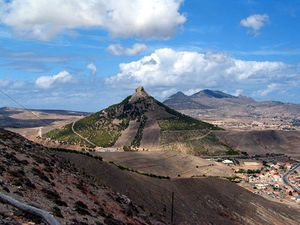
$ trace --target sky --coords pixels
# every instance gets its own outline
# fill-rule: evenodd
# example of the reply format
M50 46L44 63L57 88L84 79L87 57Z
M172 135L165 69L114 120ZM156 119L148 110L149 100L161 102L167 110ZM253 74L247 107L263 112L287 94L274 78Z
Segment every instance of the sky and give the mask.
M94 112L120 101L132 93L138 85L142 85L153 96L162 101L174 93L181 91L189 95L204 89L220 90L233 95L245 95L260 101L271 100L295 103L300 103L300 7L299 0L180 0L53 0L0 0L0 90L28 108L62 109ZM0 92L0 106L19 107L12 100Z

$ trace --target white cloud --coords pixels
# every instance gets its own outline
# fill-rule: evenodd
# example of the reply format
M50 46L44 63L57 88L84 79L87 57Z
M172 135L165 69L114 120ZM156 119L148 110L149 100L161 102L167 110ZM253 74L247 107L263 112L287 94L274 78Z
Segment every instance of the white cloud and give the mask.
M242 89L238 89L234 91L236 92L233 93L233 95L238 97L239 96L243 93L243 90Z
M127 48L126 48L119 44L115 44L109 45L107 49L111 54L116 55L118 56L123 55L131 56L136 55L147 49L147 46L144 44L137 43L132 46L133 47Z
M118 85L142 85L150 87L160 86L171 87L177 87L178 90L195 89L201 87L215 87L227 85L242 84L247 84L250 82L267 82L270 80L284 76L289 66L281 62L259 61L246 61L234 58L228 55L221 53L202 53L191 51L176 51L167 47L162 49L158 49L151 54L133 62L120 64L120 72L106 80L109 84Z
M183 92L184 94L190 96L202 90L199 88L195 88L197 89L190 89L186 91Z
M247 28L250 28L252 34L257 35L258 35L260 30L263 26L270 21L269 16L266 14L254 14L240 21L240 25Z
M57 84L63 84L70 83L73 81L73 77L72 76L69 72L65 71L62 71L55 75L51 76L42 76L36 79L35 83L37 87L41 88L42 89L48 89L52 87Z
M255 93L261 96L266 96L275 91L279 89L280 89L281 85L282 84L272 83L268 85L267 85L266 89L257 91L257 93Z
M164 98L162 99L169 97L171 95L176 93L177 91L177 89L176 88L172 88L170 89L164 90L157 93L153 93L157 96L160 96L160 98Z
M97 71L97 68L95 64L93 63L91 63L87 65L87 69L91 72L92 75L95 75Z
M7 87L10 83L10 81L5 79L1 79L3 80L0 80L0 87Z
M111 35L119 37L165 38L168 38L173 35L179 27L185 23L186 19L184 15L180 14L179 9L184 0L153 0L149 1L145 0L74 0L70 1L60 0L14 0L8 1L4 0L0 0L0 23L11 27L19 35L44 40L48 40L60 33L66 30L81 28L99 28L107 30Z

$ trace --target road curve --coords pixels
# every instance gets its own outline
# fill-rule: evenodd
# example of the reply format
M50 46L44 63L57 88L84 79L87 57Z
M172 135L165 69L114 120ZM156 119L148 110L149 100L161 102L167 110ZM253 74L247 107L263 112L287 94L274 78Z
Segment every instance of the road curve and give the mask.
M287 185L291 187L297 192L300 194L300 188L297 187L291 184L288 178L289 178L290 175L300 167L300 162L299 162L295 164L294 164L289 171L284 174L282 180L283 178L283 182Z
M25 203L23 203L5 194L1 193L0 194L0 200L17 208L23 211L41 218L42 219L49 225L60 225L60 223L55 219L53 215L50 214L50 213L43 210L29 205Z
M72 128L73 133L80 137L80 138L84 140L88 143L92 145L94 147L99 147L97 145L90 141L86 138L81 135L75 131L74 126L76 122L74 121L72 124L71 130Z

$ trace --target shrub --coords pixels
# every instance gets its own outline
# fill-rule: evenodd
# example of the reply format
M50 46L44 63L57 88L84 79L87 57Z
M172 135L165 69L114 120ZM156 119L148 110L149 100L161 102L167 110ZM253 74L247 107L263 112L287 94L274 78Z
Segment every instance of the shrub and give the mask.
M86 205L81 201L76 201L75 204L75 209L79 214L84 215L90 215L90 213L89 213L87 205Z
M32 173L37 176L41 179L49 183L51 183L50 179L46 176L43 172L36 168L32 168Z
M248 169L247 172L247 174L254 174L262 172L258 169L256 170L254 170Z
M144 115L140 117L140 124L136 134L131 144L131 145L135 147L139 147L140 145L141 139L142 141L143 132L145 125L147 121L147 117Z
M67 207L68 206L66 202L62 201L60 196L54 189L53 191L45 189L44 187L42 190L43 193L44 191L46 198L52 201L59 206L63 206Z
M115 218L106 218L104 221L105 224L110 225L125 225L122 221L114 219Z
M64 218L62 214L60 209L56 206L54 206L52 210L54 216L62 218Z

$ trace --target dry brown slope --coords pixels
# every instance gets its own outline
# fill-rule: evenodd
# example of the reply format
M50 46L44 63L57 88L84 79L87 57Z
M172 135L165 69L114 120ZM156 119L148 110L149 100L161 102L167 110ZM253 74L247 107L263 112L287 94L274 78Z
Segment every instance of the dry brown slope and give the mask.
M145 214L143 210L138 207L125 197L100 184L93 179L80 172L77 168L55 156L53 152L44 147L29 141L14 133L0 129L0 192L10 196L20 201L44 210L48 212L52 212L62 224L74 225L83 224L81 225L113 224L152 224L151 220L151 216ZM156 220L152 223L156 224Z
M118 148L122 148L124 146L130 146L137 132L138 128L140 124L140 122L138 122L135 120L131 120L129 123L128 127L123 131L121 132L121 136L119 137L114 145L114 147Z
M96 155L100 155L105 161L109 162L111 161L119 165L139 171L144 173L148 173L153 174L175 178L179 176L181 177L204 176L202 175L210 176L225 177L229 177L234 175L234 171L229 167L223 164L190 155L173 152L153 152L115 152L97 153L93 153Z
M222 225L243 224L251 224L255 225L262 224L266 225L281 224L288 224L295 225L300 223L300 216L299 211L271 202L248 191L226 180L213 178L187 178L166 180L162 179L153 178L122 170L114 166L110 166L102 162L76 154L60 153L58 155L72 162L77 168L85 170L87 174L95 177L100 182L110 187L114 190L129 196L143 208L154 213L154 215L167 221L170 219L171 195L173 190L175 194L174 209L174 214L175 224L218 224Z
M214 132L220 139L223 142L234 148L238 149L241 151L245 151L251 154L281 153L287 154L295 157L300 158L300 131L284 131L267 130L263 131L220 131Z

